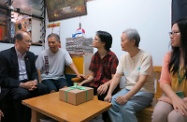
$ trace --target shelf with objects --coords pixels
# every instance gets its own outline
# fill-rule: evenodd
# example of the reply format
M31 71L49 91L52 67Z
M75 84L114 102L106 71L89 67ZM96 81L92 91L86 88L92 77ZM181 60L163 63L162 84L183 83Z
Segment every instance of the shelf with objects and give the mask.
M13 39L14 35L20 26L21 24L21 30L26 31L31 34L32 38L32 45L42 46L43 43L44 45L45 35L45 0L32 1L28 0L21 1L22 4L20 4L20 0L2 0L4 1L0 1L0 30L4 31L0 34L1 39L0 37L1 42L9 43L13 43ZM4 28L2 28L2 25L4 25ZM1 24L4 23L6 24Z

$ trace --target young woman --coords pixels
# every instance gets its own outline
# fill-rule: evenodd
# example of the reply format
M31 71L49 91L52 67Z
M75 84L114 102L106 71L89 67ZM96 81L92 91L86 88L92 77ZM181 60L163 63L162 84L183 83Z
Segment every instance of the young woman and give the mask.
M97 93L99 101L100 100L104 100L105 97L107 93L107 91L110 85L110 82L114 74L115 74L118 63L118 59L117 57L110 49L112 45L112 35L105 31L97 31L92 44L93 47L97 48L97 52L93 55L90 65L89 69L91 73L89 77L80 83L79 84L79 85L83 85L87 84L89 86L94 88L94 92L95 96ZM106 112L103 114L103 118L105 122L108 117L107 113ZM117 89L112 93L117 92L118 89Z
M187 18L183 19L181 19L174 23L172 27L172 32L169 33L170 35L172 50L166 54L164 59L160 81L160 86L164 94L159 100L154 109L153 116L153 122L187 122Z

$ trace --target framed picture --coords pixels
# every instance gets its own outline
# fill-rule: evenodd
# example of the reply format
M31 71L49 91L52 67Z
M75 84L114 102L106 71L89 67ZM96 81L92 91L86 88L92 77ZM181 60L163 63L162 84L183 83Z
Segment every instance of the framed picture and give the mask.
M84 0L46 0L47 10L49 21L49 22L54 21L60 20L64 19L78 16L85 15L87 14L86 3L86 1Z

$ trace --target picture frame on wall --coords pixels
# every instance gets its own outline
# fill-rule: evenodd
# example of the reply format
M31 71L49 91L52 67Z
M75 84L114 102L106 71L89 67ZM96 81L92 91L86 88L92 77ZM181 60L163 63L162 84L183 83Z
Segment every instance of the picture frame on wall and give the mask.
M86 1L84 0L46 0L47 10L49 22L65 19L74 17L79 16L85 15L87 14Z

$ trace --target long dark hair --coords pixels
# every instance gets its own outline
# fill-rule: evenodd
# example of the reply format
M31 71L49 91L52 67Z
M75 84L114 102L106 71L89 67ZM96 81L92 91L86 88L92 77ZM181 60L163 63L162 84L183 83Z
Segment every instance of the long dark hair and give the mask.
M182 18L184 19L181 19L175 22L176 23L173 23L178 25L181 36L180 43L181 41L181 45L179 49L179 47L173 47L172 45L172 52L171 59L169 63L169 71L172 72L173 75L178 72L180 63L180 59L181 51L183 52L184 62L185 74L186 80L187 78L187 18Z

